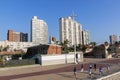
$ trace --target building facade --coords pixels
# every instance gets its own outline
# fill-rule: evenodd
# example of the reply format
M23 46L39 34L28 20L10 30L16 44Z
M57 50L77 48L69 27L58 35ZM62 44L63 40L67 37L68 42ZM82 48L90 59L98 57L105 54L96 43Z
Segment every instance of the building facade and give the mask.
M60 35L60 42L64 42L64 40L68 40L70 42L69 46L73 46L74 44L79 45L77 44L82 44L82 25L74 20L73 21L72 17L68 17L66 18L60 18L59 21Z
M118 42L118 36L116 35L110 35L109 39L110 37L110 44L115 44L115 42Z
M8 47L8 50L6 51L11 52L11 51L14 52L16 50L24 50L22 51L26 52L28 47L34 46L35 44L31 42L20 42L6 41L0 41L0 46L2 46L2 48Z
M20 42L20 32L13 32L13 41L16 42Z
M32 18L31 25L31 42L33 42L37 44L48 44L48 28L47 23L43 20L38 19L37 16L35 16Z
M82 41L83 45L86 45L90 43L90 34L88 30L83 30L82 33Z
M22 33L21 31L20 36L20 42L28 42L28 33Z
M9 41L13 41L13 30L8 30L7 37L8 42Z
M18 42L28 42L28 34L26 33L19 32L15 32L12 30L8 30L7 37L8 42L9 41Z
M62 50L61 52L61 46L52 44L40 44L40 45L29 47L26 54L31 56L31 53L33 56L37 54L43 55L48 54L61 54Z

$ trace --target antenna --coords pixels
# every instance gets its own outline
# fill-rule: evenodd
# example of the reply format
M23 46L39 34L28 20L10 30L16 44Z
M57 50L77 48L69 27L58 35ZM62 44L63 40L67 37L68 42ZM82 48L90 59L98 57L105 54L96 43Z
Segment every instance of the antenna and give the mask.
M75 17L77 17L77 15L73 12L72 11L71 17L74 21Z

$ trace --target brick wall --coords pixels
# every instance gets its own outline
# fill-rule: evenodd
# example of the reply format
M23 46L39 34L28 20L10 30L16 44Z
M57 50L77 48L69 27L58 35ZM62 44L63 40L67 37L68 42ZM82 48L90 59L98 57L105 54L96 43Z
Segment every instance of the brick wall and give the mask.
M61 47L56 45L49 45L48 52L48 54L61 54Z

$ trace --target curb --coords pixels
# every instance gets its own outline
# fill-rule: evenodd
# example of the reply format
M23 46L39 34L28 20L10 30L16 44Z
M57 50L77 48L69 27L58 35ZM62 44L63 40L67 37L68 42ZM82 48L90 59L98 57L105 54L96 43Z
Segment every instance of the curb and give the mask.
M120 70L119 72L114 73L104 77L96 79L97 80L108 80L110 79L106 79L111 77L114 76L115 76L119 74L120 74Z

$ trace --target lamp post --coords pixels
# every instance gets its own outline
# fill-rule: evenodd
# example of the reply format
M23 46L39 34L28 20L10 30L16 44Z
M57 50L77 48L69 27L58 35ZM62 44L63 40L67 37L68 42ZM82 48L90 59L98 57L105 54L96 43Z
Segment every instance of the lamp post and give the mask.
M74 41L75 39L74 44L74 63L77 64L77 60L76 56L77 58L76 54L77 56L76 51L76 27L73 28L75 28L74 31ZM74 19L76 16L73 12L71 16L71 17L73 20L74 22Z
M77 58L76 55L77 57L76 50L76 40L75 38L74 50L74 63L77 64Z

